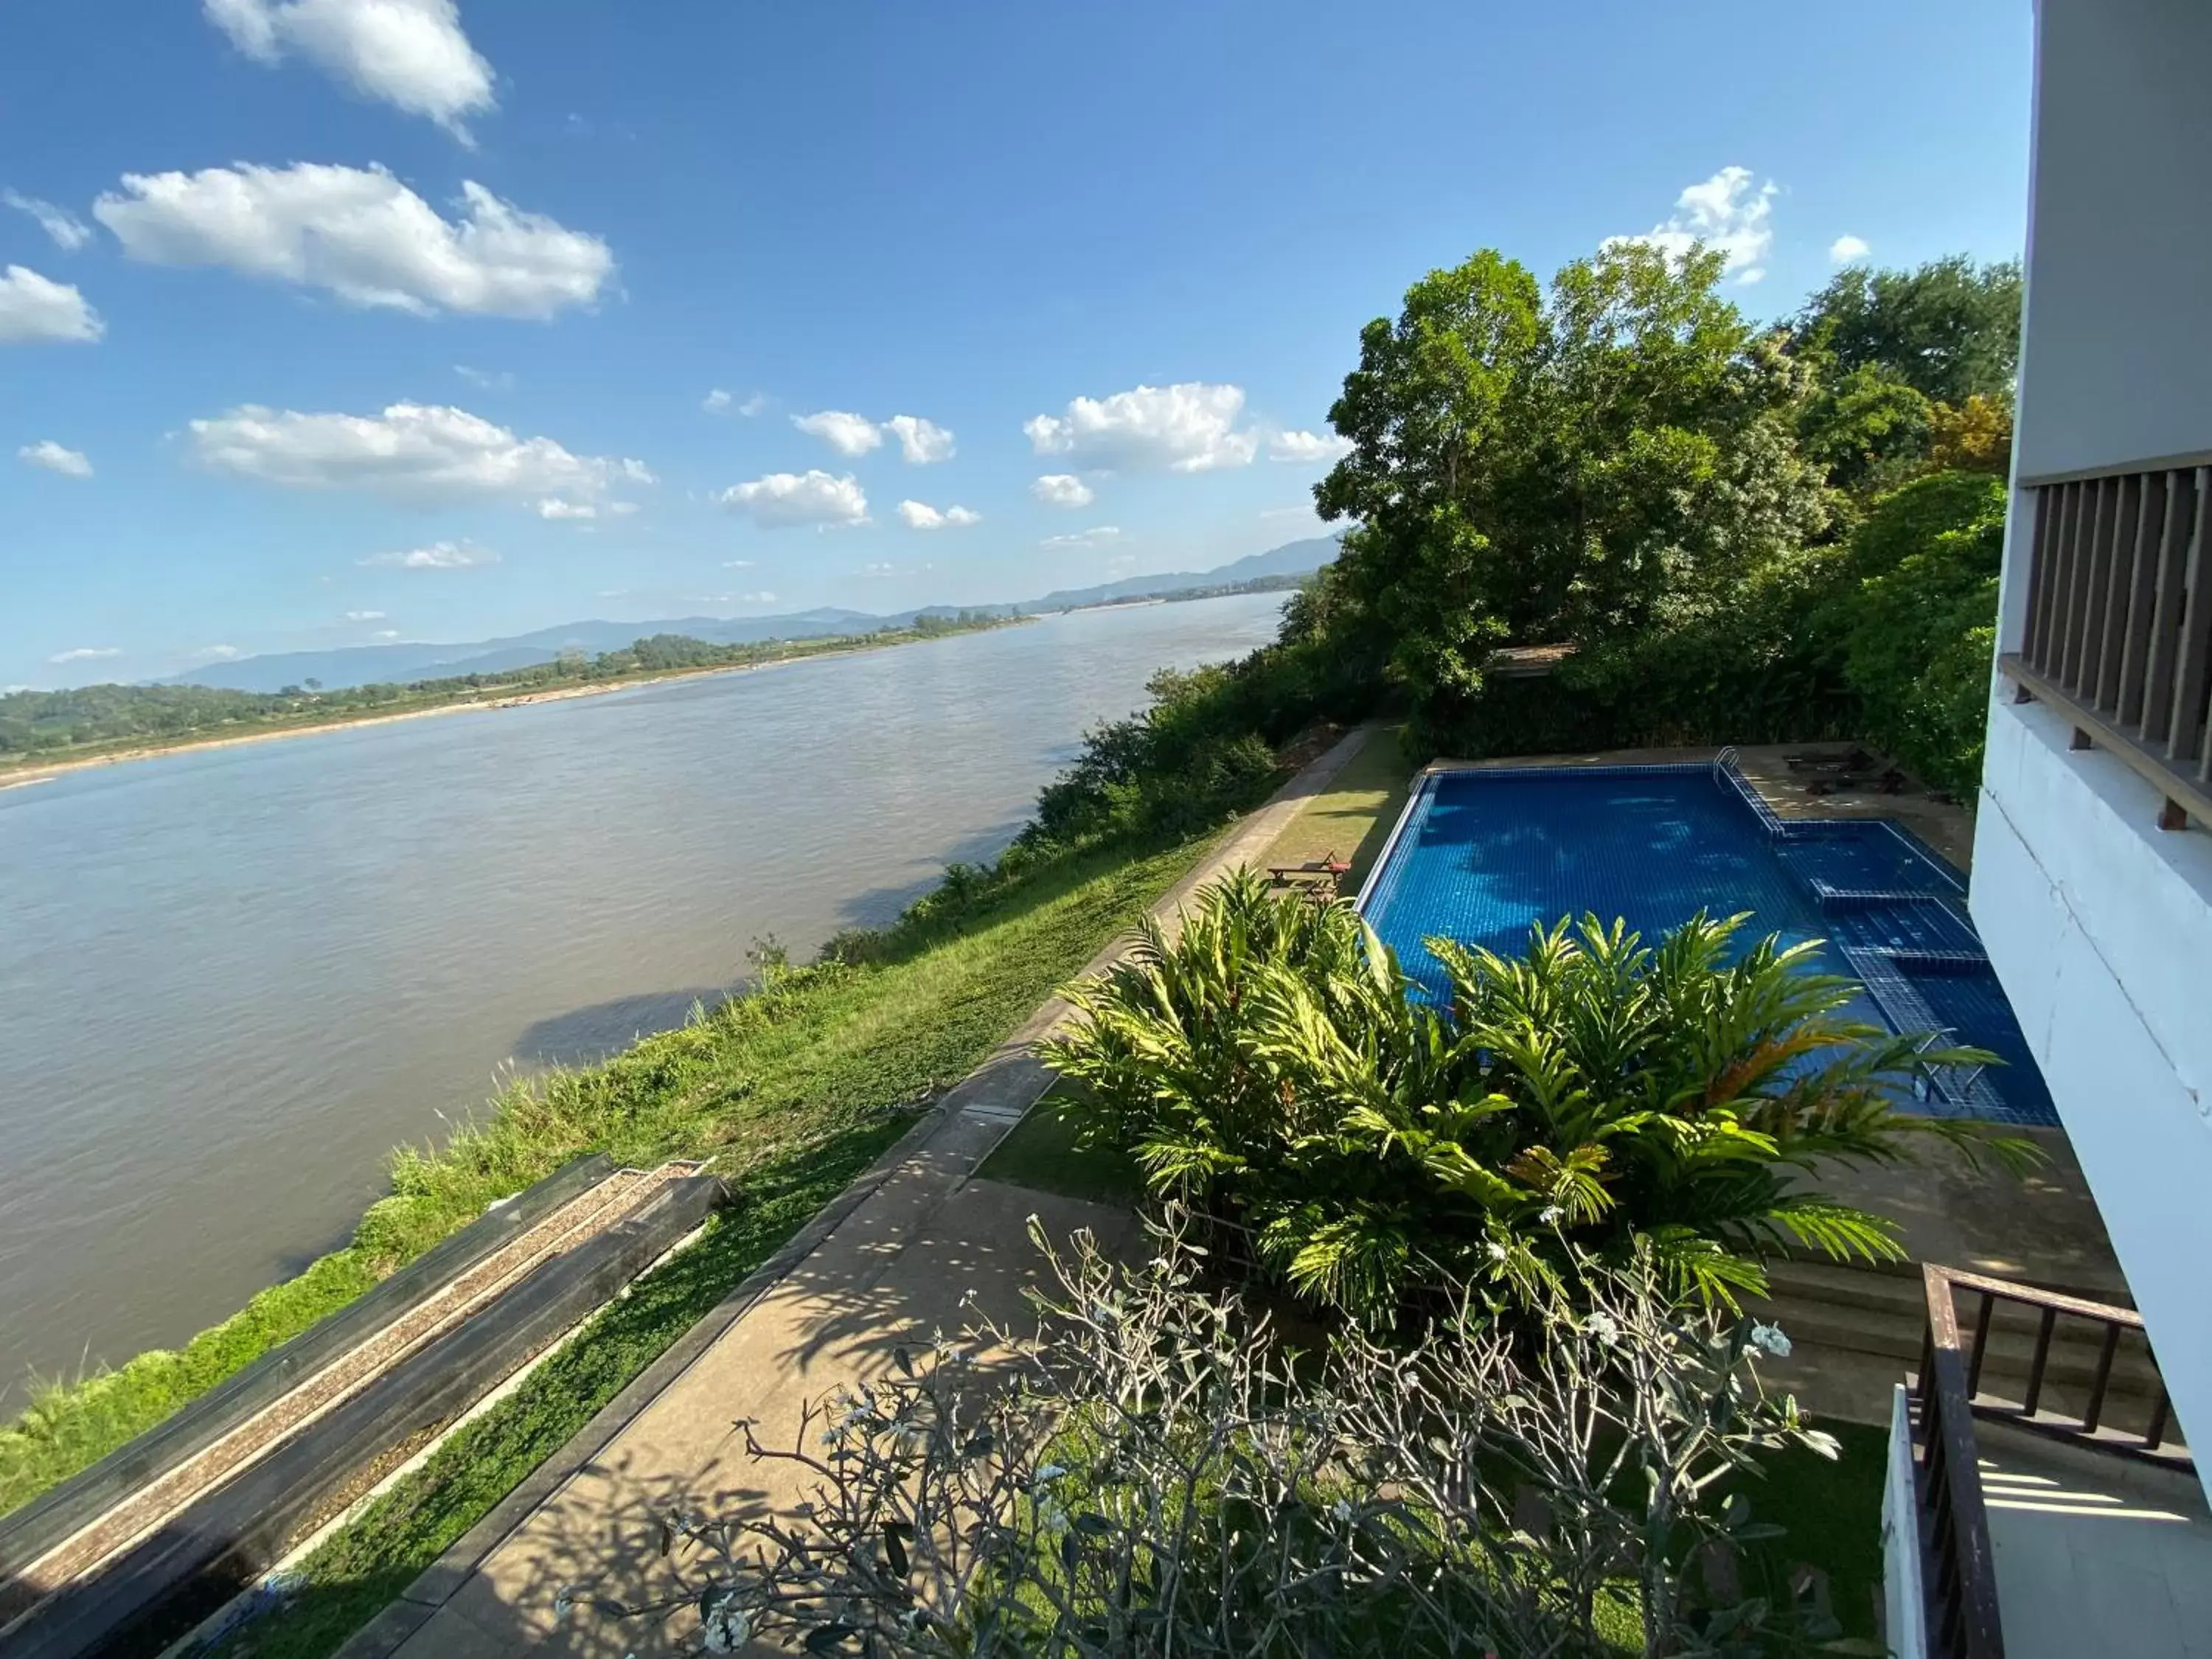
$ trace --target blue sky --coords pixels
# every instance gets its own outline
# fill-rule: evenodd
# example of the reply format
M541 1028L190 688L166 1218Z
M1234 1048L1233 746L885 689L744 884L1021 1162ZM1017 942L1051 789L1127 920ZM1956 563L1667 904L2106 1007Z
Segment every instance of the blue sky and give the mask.
M1000 600L1143 571L1204 567L1319 531L1305 504L1327 459L1326 412L1365 323L1425 270L1494 245L1546 273L1611 235L1698 228L1730 240L1735 298L1760 316L1790 312L1856 239L1878 264L2015 253L2024 226L2030 15L2027 0L1873 0L1851 10L1744 3L1130 3L1101 6L574 0L76 0L0 12L0 685L155 677L221 655L404 639L477 639L569 621Z

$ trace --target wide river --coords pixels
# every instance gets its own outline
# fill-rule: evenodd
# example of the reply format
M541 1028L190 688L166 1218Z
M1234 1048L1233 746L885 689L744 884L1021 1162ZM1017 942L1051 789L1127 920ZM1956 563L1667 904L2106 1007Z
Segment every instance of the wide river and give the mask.
M842 927L887 922L950 861L995 855L1090 724L1138 708L1152 672L1239 655L1273 635L1280 594L1073 613L1000 631L511 709L458 714L129 763L0 792L0 1415L20 1406L27 1370L49 1377L180 1340L346 1237L396 1143L437 1140L489 1098L503 1068L589 1059L667 1025L743 976L750 942L772 933L803 955Z

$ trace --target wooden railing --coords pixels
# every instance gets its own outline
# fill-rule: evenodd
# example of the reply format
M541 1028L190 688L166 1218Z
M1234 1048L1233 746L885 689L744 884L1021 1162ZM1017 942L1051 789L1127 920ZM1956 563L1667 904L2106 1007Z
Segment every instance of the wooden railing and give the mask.
M2140 772L2164 793L2160 827L2212 826L2212 466L2169 468L2045 483L2032 488L2032 544L2026 629L2021 650L2000 660L2022 696L2047 702L2073 720L2076 746L2104 748Z
M2180 1468L2194 1468L2188 1450L2169 1442L2173 1426L2170 1399L2158 1374L2142 1316L2134 1310L1968 1272L1929 1265L1923 1267L1929 1304L1929 1341L1936 1344L1939 1316L1956 1332L1959 1295L1978 1297L1971 1339L1962 1346L1964 1402L1978 1417L2007 1423L2049 1437L2130 1455ZM2036 1317L2024 1389L2017 1401L1999 1397L1984 1388L1994 1316L2000 1303L2027 1310ZM2097 1359L2075 1408L2054 1407L2045 1387L2061 1318L2091 1328L2097 1344ZM2141 1408L2140 1427L2118 1431L2106 1420L2124 1339L2140 1350L2128 1362L2149 1382L2147 1407L2139 1390L2131 1397L2130 1412Z
M1929 1652L1943 1659L2002 1659L2004 1651L1990 1540L1978 1468L1975 1419L2008 1423L2039 1434L2108 1452L2127 1453L2193 1472L2187 1452L2169 1443L2172 1414L2162 1380L2154 1381L2143 1428L2117 1433L2106 1421L2122 1340L2138 1340L2156 1379L2143 1320L2135 1310L1926 1263L1923 1266L1928 1320L1913 1401ZM1994 1315L2000 1302L2032 1311L2036 1320L2022 1398L2014 1402L1983 1391ZM2061 1319L2087 1324L2096 1334L2098 1357L2077 1409L2055 1409L2046 1396L2045 1382ZM1962 1339L1958 1311L1960 1295L1978 1298L1970 1337Z
M1997 1601L1994 1558L1978 1470L1970 1387L1946 1269L1929 1265L1924 1268L1929 1318L1916 1396L1919 1496L1929 1652L1941 1659L2003 1659L2004 1647Z

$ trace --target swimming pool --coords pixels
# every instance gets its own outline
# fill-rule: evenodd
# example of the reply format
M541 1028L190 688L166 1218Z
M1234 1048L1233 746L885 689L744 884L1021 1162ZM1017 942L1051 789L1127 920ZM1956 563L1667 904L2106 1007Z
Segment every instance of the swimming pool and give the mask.
M1443 972L1423 941L1437 935L1515 955L1524 948L1531 926L1594 911L1604 923L1622 917L1650 944L1701 908L1717 917L1751 911L1746 941L1774 932L1787 944L1820 939L1823 968L1858 979L1864 989L1852 1014L1899 1031L1950 1030L1953 1039L1996 1052L2003 1067L1939 1073L1918 1109L2023 1124L2056 1124L2055 1109L1965 909L1966 885L1957 872L1900 826L1886 820L1782 820L1731 766L1697 764L1617 767L1441 769L1424 775L1360 900L1361 910L1428 995L1442 993Z

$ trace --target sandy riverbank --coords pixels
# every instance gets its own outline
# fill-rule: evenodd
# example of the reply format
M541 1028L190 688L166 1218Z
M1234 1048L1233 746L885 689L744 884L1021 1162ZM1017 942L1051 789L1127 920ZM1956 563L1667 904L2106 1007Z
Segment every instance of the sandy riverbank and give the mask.
M0 791L49 781L71 773L194 750L220 749L456 714L517 708L636 689L682 679L750 672L921 642L917 639L806 653L772 661L678 670L654 675L457 702L393 713L347 717L237 735L191 738L170 744L149 744L49 763L34 763L0 774Z

